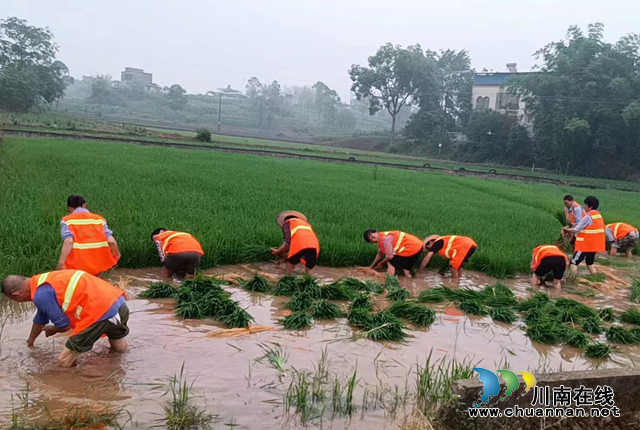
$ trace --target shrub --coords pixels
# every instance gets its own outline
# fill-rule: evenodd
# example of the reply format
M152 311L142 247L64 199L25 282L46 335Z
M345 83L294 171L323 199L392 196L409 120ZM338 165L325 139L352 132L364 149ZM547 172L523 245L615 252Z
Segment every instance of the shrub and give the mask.
M212 134L210 130L205 128L197 130L196 139L197 140L201 142L205 142L208 143L212 142Z

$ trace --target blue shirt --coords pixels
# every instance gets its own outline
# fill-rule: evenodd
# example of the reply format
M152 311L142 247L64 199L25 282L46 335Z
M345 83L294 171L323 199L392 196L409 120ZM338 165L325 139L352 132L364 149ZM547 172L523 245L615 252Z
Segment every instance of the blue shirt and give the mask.
M69 229L65 221L61 220L60 224L61 232L62 239L64 240L67 238L73 238L73 235ZM111 237L113 234L105 221L103 226L105 234L107 238ZM73 213L89 213L90 211L82 207L74 209Z
M57 327L63 329L69 327L70 323L69 319L62 311L58 303L55 291L50 284L46 283L40 286L36 291L34 295L33 302L37 309L37 313L33 321L36 324L45 325L50 322ZM116 316L121 305L125 304L125 299L122 295L105 313L98 321L106 320Z

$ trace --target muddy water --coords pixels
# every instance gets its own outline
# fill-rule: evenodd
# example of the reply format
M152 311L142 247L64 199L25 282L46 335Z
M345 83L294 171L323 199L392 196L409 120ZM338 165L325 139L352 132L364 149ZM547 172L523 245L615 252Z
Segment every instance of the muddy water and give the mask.
M0 302L0 324L5 321L0 348L0 417L8 417L14 396L29 384L32 400L55 415L74 405L93 406L106 403L123 406L133 415L135 428L148 428L157 423L165 400L162 385L184 365L194 383L195 402L218 416L217 428L230 423L253 429L295 427L297 423L287 416L281 403L289 381L286 376L280 384L277 371L264 362L256 362L264 354L260 344L281 344L288 353L287 369L311 370L326 347L331 361L331 371L346 377L357 367L360 391L366 386L413 386L413 373L416 363L423 363L432 350L434 358L457 358L492 369L500 365L514 370L551 371L594 368L595 363L582 357L579 351L569 347L550 347L532 343L524 334L519 323L511 326L493 323L490 318L464 316L454 307L439 307L439 319L429 329L413 329L405 342L382 344L361 338L343 320L336 323L316 323L310 330L295 332L282 330L278 325L287 298L248 293L233 287L228 288L261 326L274 326L275 330L237 338L211 338L206 335L221 328L208 321L183 321L173 316L173 300L146 300L134 298L144 287L160 277L160 269L116 270L108 275L111 280L125 287L130 297L130 350L123 354L111 353L105 340L99 341L93 351L82 355L76 368L59 369L54 359L66 340L62 335L50 338L41 337L31 349L25 345L34 312L32 305L17 305L4 300ZM628 279L639 270L635 259L628 267L615 269L605 268L616 279L603 284L567 286L561 294L575 298L593 306L612 306L620 310L628 307ZM362 417L359 411L350 423L342 419L314 423L321 427L391 428L397 425L379 408L371 408ZM248 277L258 270L276 279L283 269L264 263L251 266L230 266L207 271L209 275L235 274ZM436 273L430 272L418 279L402 279L403 286L415 296L425 289L449 281ZM613 357L599 366L606 367L631 366L640 359L640 347L619 347ZM314 275L327 282L346 276L366 277L358 270L319 267ZM467 272L460 285L475 288L496 282L481 274ZM520 296L529 294L528 279L518 278L506 282ZM593 290L588 299L583 297L586 290ZM375 305L384 308L385 302L380 300Z

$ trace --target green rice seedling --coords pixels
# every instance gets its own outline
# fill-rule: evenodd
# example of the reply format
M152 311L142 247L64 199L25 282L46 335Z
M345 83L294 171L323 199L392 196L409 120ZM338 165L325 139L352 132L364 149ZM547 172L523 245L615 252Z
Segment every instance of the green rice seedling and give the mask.
M586 358L603 359L608 358L612 352L612 348L609 345L601 343L594 343L587 345L584 349L584 354Z
M285 275L279 279L274 289L273 294L277 296L292 296L299 291L298 286L298 281L296 277L292 275Z
M635 333L623 327L619 326L611 326L606 332L606 337L610 342L620 344L635 344L640 343L640 338L637 337Z
M461 288L453 291L457 301L463 302L464 301L473 301L481 303L484 302L484 296L482 292L478 291L468 288Z
M335 304L323 299L321 299L313 302L309 308L309 312L312 317L317 320L334 320L343 316L343 314L339 307Z
M298 282L298 287L299 291L304 292L310 295L314 298L321 298L321 289L316 278L309 274L305 274Z
M517 321L517 317L511 308L507 307L495 307L490 309L489 313L493 320L506 323L511 324Z
M601 283L606 282L607 278L605 274L601 273L597 273L595 274L589 274L584 276L584 278L591 282L597 283Z
M354 308L350 310L347 317L349 324L357 326L364 326L370 323L371 318L371 314L370 310L363 308Z
M392 305L385 309L385 311L399 318L404 318L408 311L410 311L417 304L413 303L402 300L400 301L395 301Z
M211 289L216 289L220 290L222 285L224 284L224 281L215 278L207 277L202 275L198 275L193 279L188 279L184 280L182 284L180 289L188 289L196 293L200 294L204 294L208 293Z
M358 279L356 278L348 277L335 281L337 282L348 288L349 288L354 291L367 291L367 287L365 282Z
M171 285L167 283L161 282L151 283L148 288L138 296L145 299L171 298L176 294L177 289Z
M263 350L265 354L261 357L256 360L258 361L262 361L266 359L271 366L278 371L281 376L285 374L284 368L288 360L288 353L283 349L281 345L276 343L273 347L265 344L259 344L258 346Z
M597 311L594 309L584 304L572 299L564 298L558 298L554 303L554 307L558 308L571 309L571 314L578 318L586 318L593 317L597 316Z
M425 306L422 306L412 302L401 301L397 301L388 308L384 310L399 318L403 318L419 326L430 326L435 320L435 312L431 309Z
M630 331L632 334L638 338L640 338L640 328L636 327L632 328L631 327Z
M515 307L517 311L526 312L534 308L539 308L552 301L547 294L543 293L535 293L533 296L523 301L520 301Z
M405 339L406 335L403 323L398 318L387 312L379 312L371 314L370 318L364 326L363 329L370 340L379 341L399 341Z
M262 276L255 273L252 279L248 281L241 281L240 284L245 290L253 292L267 293L271 290L271 286L268 280Z
M189 383L183 365L180 374L170 378L166 394L170 394L171 398L166 403L163 407L165 414L164 420L167 430L173 430L199 429L203 430L210 429L214 417L203 409L191 404L192 394L192 388L195 380Z
M386 298L391 301L395 302L396 301L406 300L410 298L410 294L408 290L407 290L403 288L399 287L397 288L387 288L387 293Z
M636 325L640 325L640 312L636 307L632 307L624 311L620 316L620 321L624 322L625 323Z
M486 315L490 312L481 302L477 300L470 299L463 301L458 305L459 309L468 314L481 316Z
M630 301L634 303L640 303L640 279L634 277L633 282L631 288L631 292Z
M568 328L566 331L565 336L564 343L572 347L577 348L584 348L589 344L590 340L588 336L584 333L576 329Z
M554 320L548 319L544 320L540 320L533 324L527 326L526 330L526 334L531 340L539 343L552 345L559 343L565 339L566 331L566 327Z
M401 288L401 286L399 280L397 276L387 275L385 279L385 284L384 286L386 290Z
M585 319L582 323L582 327L583 331L589 334L598 334L602 333L603 329L600 320L596 317L594 317Z
M376 281L372 280L365 280L364 283L365 287L362 291L371 293L376 294L381 294L384 290L385 287L381 284Z
M368 295L364 294L360 294L355 298L351 302L349 307L351 310L360 308L369 311L373 309L373 306L371 298Z
M515 299L515 295L511 289L503 284L499 283L498 284L487 286L481 292L483 296L487 299L492 297L497 298L501 297L504 298L511 298Z
M182 303L178 303L175 312L178 317L184 319L202 319L207 317L206 313L203 307L200 303L196 302L184 302Z
M561 321L558 317L558 311L551 303L547 303L541 305L537 307L533 307L528 310L524 312L524 320L528 325L536 323L537 321L549 319L557 319L559 323Z
M575 293L581 296L586 298L591 299L595 298L596 294L594 290L589 288L589 289L580 290Z
M600 317L603 321L607 322L611 322L615 321L616 317L615 313L613 308L602 308L598 310L598 317Z
M456 398L453 389L453 382L463 379L468 379L473 377L474 371L472 370L475 365L465 359L461 363L454 358L450 360L445 357L434 362L432 355L434 350L431 350L424 364L416 363L415 384L415 399L417 411L423 414L428 414L434 411L441 405L449 402Z
M442 303L446 301L452 301L456 299L455 291L448 287L440 286L423 291L418 297L418 302L429 303Z
M335 282L321 287L321 298L329 300L349 301L355 297L357 293L353 290L345 286L339 282Z
M254 319L245 309L243 309L236 303L235 309L230 313L228 313L220 317L219 320L224 324L230 328L247 328Z
M516 298L512 297L502 296L503 297L497 296L499 297L488 297L484 299L484 304L491 307L513 307L517 302Z
M298 311L291 314L280 320L280 322L284 327L285 329L292 330L298 330L305 329L309 328L312 324L312 319L311 315L307 312L303 311Z
M310 293L306 291L302 291L295 294L292 298L285 306L286 308L295 312L302 311L308 311L314 301L314 297Z

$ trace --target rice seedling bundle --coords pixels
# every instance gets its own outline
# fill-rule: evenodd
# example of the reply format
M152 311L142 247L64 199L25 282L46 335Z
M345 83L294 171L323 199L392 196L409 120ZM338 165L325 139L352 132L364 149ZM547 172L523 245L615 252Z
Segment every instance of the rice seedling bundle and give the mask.
M295 312L302 311L308 311L314 301L314 297L309 293L305 291L302 291L295 294L292 298L285 306L286 308Z
M594 317L595 318L589 318L585 319L582 323L582 328L584 332L591 334L598 334L602 333L603 329L601 323L599 319Z
M483 316L488 314L489 312L488 308L484 306L481 302L477 300L470 299L463 301L458 305L459 309L468 314L472 315L476 315Z
M611 326L606 332L606 337L610 342L620 344L635 344L640 343L640 338L637 337L635 333L623 327L619 326Z
M493 320L510 324L511 324L518 320L516 315L511 308L507 307L496 307L490 309L489 313Z
M364 294L360 294L351 302L349 307L351 310L356 309L364 309L368 311L373 309L373 305L371 299L368 295Z
M201 304L197 302L183 302L178 304L175 311L177 316L184 319L204 319L207 315L205 310Z
M349 324L357 326L363 326L369 323L371 316L371 311L364 308L352 308L349 313L347 317Z
M640 303L640 279L634 277L633 282L631 288L631 292L630 301L636 303Z
M593 343L588 345L584 349L584 353L585 357L597 359L603 359L609 357L612 352L612 348L609 345L601 343Z
M494 297L511 298L515 299L515 295L511 289L503 284L499 283L498 284L486 286L482 291L482 295L483 295L487 298Z
M233 310L222 315L218 318L222 323L226 325L230 328L244 328L248 327L249 323L254 321L254 319L246 310L241 308L236 302Z
M397 301L384 311L386 311L399 318L403 318L413 323L418 326L430 326L435 320L435 312L430 308L411 302L401 301Z
M484 299L484 303L488 306L493 307L513 307L517 302L516 298L504 297L488 297Z
M379 341L398 341L403 340L406 336L402 322L396 317L389 313L383 311L371 314L370 317L363 327L363 331L367 332L367 336L370 340Z
M384 286L387 290L401 288L401 286L397 277L398 276L395 276L387 275L385 279L385 284Z
M640 325L640 311L636 308L635 307L631 307L625 311L620 315L620 321L630 324L636 325Z
M348 277L346 278L340 279L336 282L354 291L360 292L361 291L366 291L367 287L365 282L356 278Z
M391 301L398 301L405 300L411 297L409 291L403 288L399 287L395 288L396 287L392 288L388 288L386 298Z
M615 313L613 309L614 308L603 308L598 310L598 315L602 320L606 322L610 322L615 321L616 317Z
M342 312L339 307L335 304L323 299L321 299L313 302L309 308L309 312L312 317L317 320L334 320L343 316Z
M277 296L293 296L298 291L298 281L296 277L292 275L285 275L279 279L274 289L273 294Z
M303 292L315 298L320 298L322 293L321 292L321 288L318 283L318 280L314 277L308 274L307 274L299 280L297 286L299 291Z
M425 303L442 303L446 301L451 301L456 300L456 296L454 290L448 287L440 286L423 291L418 297L418 301Z
M552 303L547 303L541 305L537 307L533 307L528 310L524 312L524 319L527 324L532 324L538 321L548 319L558 319L559 322L560 320L558 317L557 309L553 307Z
M521 301L515 306L516 310L524 312L528 311L534 308L539 308L552 301L551 300L548 295L543 293L535 293L533 296L523 301Z
M291 314L280 320L280 322L284 327L285 329L292 330L297 330L306 329L310 327L312 323L312 319L311 315L307 312L303 311L299 311Z
M247 281L241 281L240 284L245 290L253 292L267 293L271 290L271 286L268 280L261 276L256 273L251 280Z
M590 340L588 336L584 333L576 329L568 328L566 331L565 336L564 343L572 347L577 348L585 348L589 344Z
M453 290L455 297L458 301L472 301L483 302L485 297L482 292L478 291L468 288L460 288L462 289Z
M372 280L365 280L364 284L365 286L363 290L362 291L371 293L376 294L380 294L383 292L385 287L381 284L376 281Z
M139 297L147 299L166 298L170 298L175 296L177 289L171 285L167 283L161 282L157 282L151 284L148 288L139 295Z
M596 317L598 312L594 309L584 304L572 299L564 298L558 298L554 303L555 308L564 309L570 310L571 315L577 318L583 318Z
M560 343L565 339L567 331L566 327L557 321L549 319L538 321L531 325L527 325L526 334L531 340L539 343L552 345Z
M349 301L355 297L357 293L348 287L339 282L335 282L321 287L321 298L329 300Z

